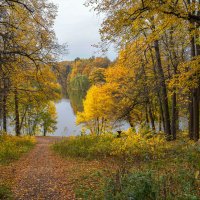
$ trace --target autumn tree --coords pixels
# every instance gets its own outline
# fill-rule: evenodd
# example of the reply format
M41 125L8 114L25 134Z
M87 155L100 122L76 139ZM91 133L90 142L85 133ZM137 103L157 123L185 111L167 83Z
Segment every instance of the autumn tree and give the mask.
M168 139L176 139L178 124L178 108L181 104L190 101L190 115L189 120L190 128L190 134L192 139L198 140L199 136L199 98L198 63L199 18L199 1L147 1L133 0L135 1L106 1L102 0L98 1L88 0L85 5L92 6L98 13L104 13L106 17L103 23L100 31L102 38L102 49L106 48L106 44L112 42L118 45L121 50L125 50L124 58L124 62L129 68L129 74L132 70L140 72L138 75L138 80L142 78L145 83L141 86L145 92L146 96L144 96L145 103L141 102L142 108L149 116L146 115L146 121L151 118L152 128L156 126L154 124L156 113L159 109L159 117L162 122L164 130ZM179 87L176 83L170 86L167 84L175 79L180 83L188 72L191 85L187 88ZM189 100L186 94L181 94L182 90L188 90ZM187 67L187 70L181 69L186 65L192 67ZM188 56L189 49L191 52L191 56Z
M30 101L26 103L32 104L31 98L34 102L36 98L39 102L39 100L45 104L50 100L56 99L54 93L59 91L59 87L55 84L54 77L52 80L52 67L57 55L61 49L57 43L53 29L53 24L56 14L56 6L44 0L40 1L36 0L30 1L11 1L2 1L0 5L1 14L0 21L0 25L1 29L0 34L0 76L2 85L0 95L1 93L1 106L4 130L6 131L7 127L7 118L8 112L14 114L16 134L20 136L20 131L22 127L24 119L28 112L29 106L24 106L24 114L20 114L22 104L25 98ZM55 88L56 91L52 92ZM15 104L14 108L11 107Z

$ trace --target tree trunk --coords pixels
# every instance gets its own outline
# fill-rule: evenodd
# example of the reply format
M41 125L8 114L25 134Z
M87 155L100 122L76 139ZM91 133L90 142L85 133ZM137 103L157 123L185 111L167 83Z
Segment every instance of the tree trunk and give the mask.
M3 108L3 129L6 133L7 131L7 84L5 78L3 81L4 85L3 94L3 106L2 104Z
M189 133L190 139L194 139L194 111L193 107L194 103L193 100L194 102L193 95L193 91L192 89L191 94L189 106L189 121L188 119L189 123ZM195 57L195 39L196 38L192 37L191 42L191 58Z
M149 115L151 123L152 128L155 132L156 129L155 128L155 122L152 110L150 106L149 107Z
M2 127L2 122L3 114L2 116L3 112L2 114L3 108L3 84L1 79L0 82L0 127ZM2 55L0 53L0 76L2 77L3 72L2 71L2 61L3 63L2 59Z
M14 92L15 104L15 128L16 136L20 136L20 123L19 108L19 103L18 94L17 87Z
M149 121L148 110L148 106L146 102L145 108L146 120L146 124L149 125Z
M178 117L177 102L177 97L175 91L172 97L172 122L171 127L172 125L171 131L172 129L172 134L173 140L176 140L177 128Z
M199 107L200 99L200 81L199 79L198 88L196 88L194 92L193 100L194 108L193 106L194 112L194 137L195 141L198 141L200 139L199 126L200 125L199 118L200 113L199 111L200 105ZM200 44L196 42L196 56L200 56ZM198 34L196 37L196 41L199 41L200 37ZM198 14L196 15L200 16L200 10L198 10ZM200 27L199 25L195 28L199 29ZM200 0L198 1L200 4Z
M160 113L159 119L159 123L158 121L159 125L159 131L163 130L162 129L162 118Z
M43 135L45 138L46 136L46 128L44 126Z
M3 90L1 84L0 87L0 127L2 127L2 118L3 118L2 114L3 108L2 110L3 106Z
M154 43L154 46L156 55L157 65L157 69L159 77L159 79L161 90L161 96L163 108L163 112L165 125L165 132L167 136L168 139L170 139L171 133L170 121L169 108L168 102L167 89L165 82L165 78L164 73L162 66L160 51L159 45L159 41L157 39Z
M132 129L133 127L134 129L134 122L133 124L130 114L130 112L127 117L127 121L128 121Z
M194 88L193 95L193 121L194 119L193 124L194 130L193 128L194 134L193 134L194 136L194 140L197 141L199 140L199 90L197 87L195 90Z
M160 119L163 125L163 129L165 132L165 122L163 110L161 98L159 92L158 93L159 106L160 110Z
M189 110L190 108L189 123L189 133L190 139L195 139L193 140L198 141L199 139L199 91L200 86L199 84L198 88L194 88L192 91L191 101L190 103ZM195 57L196 56L200 55L199 45L196 45L195 42L195 37L192 37L191 42L191 58Z
M189 133L190 139L195 139L193 140L198 141L199 139L199 102L200 84L198 83L199 84L197 88L193 88L191 92L191 101L189 107ZM197 44L199 37L198 35L194 35L191 39L191 58L192 60L195 56L199 56L200 54L200 48L199 44ZM199 24L198 26L194 23L191 24L192 27L190 31L191 32L193 31L191 30L199 29ZM197 15L200 16L200 13L198 9ZM195 4L195 0L191 1ZM197 74L193 75L195 76L199 75ZM199 4L200 2L200 0L199 0ZM191 3L190 1L189 4ZM194 13L195 15L195 12ZM200 80L199 81L200 83Z
M99 118L97 118L97 135L101 134L100 133L100 129Z

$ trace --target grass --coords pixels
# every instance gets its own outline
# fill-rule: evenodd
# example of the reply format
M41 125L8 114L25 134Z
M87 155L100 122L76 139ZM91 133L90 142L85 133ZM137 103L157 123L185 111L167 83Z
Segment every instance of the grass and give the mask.
M5 185L0 185L0 199L3 200L12 200L13 198L12 193L10 187L9 187Z
M109 135L104 135L103 137L92 135L88 136L86 135L74 137L74 136L67 138L69 139L64 139L64 140L53 145L53 149L57 152L64 157L67 155L73 158L76 157L81 158L92 159L97 158L101 158L106 156L109 155L110 148L110 144L113 140L114 139L113 135L107 134Z
M1 136L0 137L0 164L8 164L13 161L19 159L20 156L25 153L32 149L35 143L35 141L33 137L27 137L29 136L23 137L16 137L7 135L3 135Z
M115 135L107 134L101 136L87 135L71 137L55 144L52 148L63 157L70 157L75 159L82 158L88 161L88 163L92 160L105 161L110 162L110 167L108 167L103 171L98 171L88 174L83 174L83 178L79 180L75 187L76 194L77 198L86 199L125 200L130 199L141 200L139 199L150 200L177 200L200 200L200 144L189 141L183 134L177 141L167 142L161 133L157 135L147 134L149 135L136 134L131 131L127 131L121 138L117 138ZM112 166L114 162L115 167Z

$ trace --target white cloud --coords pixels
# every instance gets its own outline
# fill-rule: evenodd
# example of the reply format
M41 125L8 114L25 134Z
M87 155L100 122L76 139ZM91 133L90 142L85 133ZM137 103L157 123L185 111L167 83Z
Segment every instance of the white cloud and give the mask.
M65 59L70 60L74 60L76 57L87 58L91 57L97 50L90 45L97 44L100 40L99 30L100 26L102 20L100 16L98 16L88 8L83 5L86 0L51 0L54 4L58 5L58 15L55 22L55 30L59 43L67 43L69 47L69 54L65 56ZM113 50L110 50L107 56L111 59L115 59L116 55Z

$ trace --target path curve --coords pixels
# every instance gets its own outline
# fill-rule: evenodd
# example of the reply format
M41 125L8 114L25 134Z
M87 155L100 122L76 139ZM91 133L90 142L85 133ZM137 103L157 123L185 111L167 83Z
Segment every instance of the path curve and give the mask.
M25 156L18 162L18 166L15 166L14 172L16 177L15 180L15 185L13 191L16 200L71 200L75 199L74 195L71 188L66 176L67 164L57 155L49 148L50 145L61 138L55 137L37 137L37 143L34 149L30 153Z

